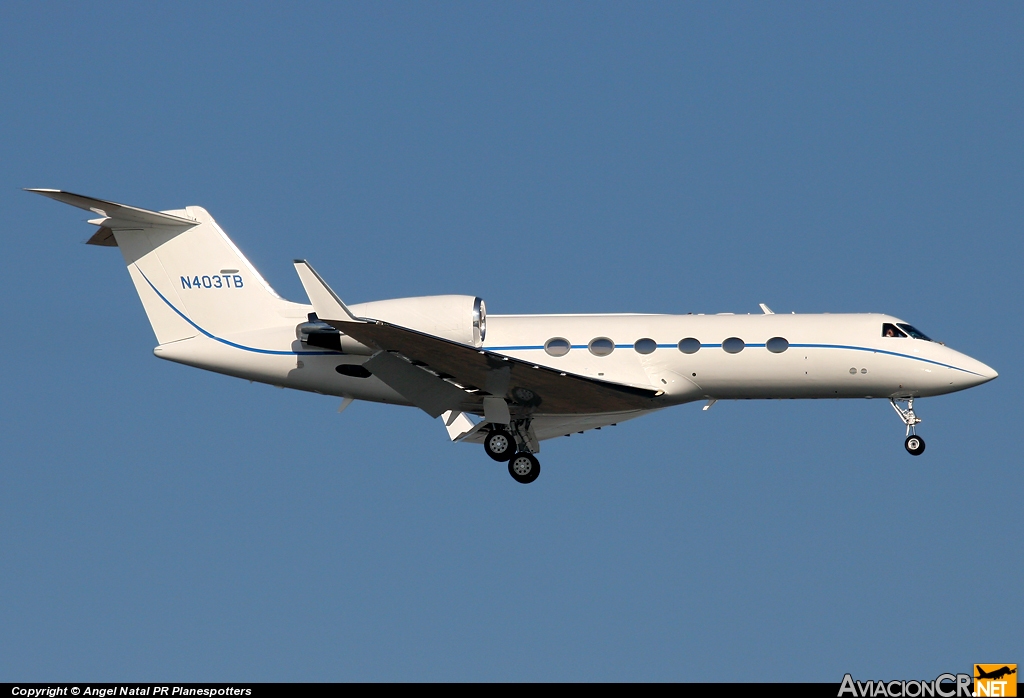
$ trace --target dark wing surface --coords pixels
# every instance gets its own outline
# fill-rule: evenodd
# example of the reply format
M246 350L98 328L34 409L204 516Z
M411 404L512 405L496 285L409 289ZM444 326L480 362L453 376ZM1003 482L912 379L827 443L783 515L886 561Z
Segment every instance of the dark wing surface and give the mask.
M651 401L658 395L656 390L623 385L566 373L380 321L360 322L356 321L326 320L331 325L367 346L402 355L411 362L467 389L505 398L513 412L520 415L534 414L587 414L652 409L658 407Z

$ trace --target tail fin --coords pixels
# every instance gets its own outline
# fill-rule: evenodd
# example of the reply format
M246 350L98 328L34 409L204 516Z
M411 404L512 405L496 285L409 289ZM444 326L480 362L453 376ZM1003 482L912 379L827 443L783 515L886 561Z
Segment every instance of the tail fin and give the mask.
M32 192L99 214L102 218L88 221L101 227L88 243L119 247L159 343L164 344L199 335L221 336L280 325L286 322L282 315L294 316L296 305L282 299L266 282L232 242L205 209L198 206L160 213L50 189L27 189Z

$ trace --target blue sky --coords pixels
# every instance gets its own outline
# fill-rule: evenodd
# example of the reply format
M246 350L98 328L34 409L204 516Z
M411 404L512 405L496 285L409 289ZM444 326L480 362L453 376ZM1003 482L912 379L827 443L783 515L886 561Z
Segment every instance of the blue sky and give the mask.
M981 662L1022 662L1020 394L1024 12L1019 4L203 3L4 3L0 7L0 208L5 214L0 347L0 680L812 680L926 678ZM156 360L152 333L117 251L87 247L87 214L22 192L20 187L55 187L153 209L205 206L282 296L304 300L290 260L305 256L348 302L443 293L479 294L492 312L756 312L760 301L781 312L889 312L999 370L1000 379L971 391L918 402L928 452L913 459L902 449L903 427L885 401L722 402L706 413L690 404L611 429L543 444L543 477L524 488L474 446L450 445L442 425L415 410L358 403L339 417L336 399L273 389Z

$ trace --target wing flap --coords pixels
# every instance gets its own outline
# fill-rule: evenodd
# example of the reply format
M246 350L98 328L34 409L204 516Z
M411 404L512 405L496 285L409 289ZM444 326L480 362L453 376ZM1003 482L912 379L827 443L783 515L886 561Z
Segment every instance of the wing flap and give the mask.
M379 351L361 365L371 373L415 405L434 418L446 412L458 410L461 404L471 397L466 392L420 368L386 351Z

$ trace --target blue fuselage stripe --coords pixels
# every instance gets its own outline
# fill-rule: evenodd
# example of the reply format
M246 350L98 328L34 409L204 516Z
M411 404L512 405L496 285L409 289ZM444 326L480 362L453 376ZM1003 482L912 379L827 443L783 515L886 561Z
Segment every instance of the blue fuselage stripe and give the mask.
M887 355L914 360L952 369L974 375L981 375L963 368L924 358L881 349L848 345L813 343L793 343L788 346L794 348L836 349L867 352ZM489 351L497 352L510 351L527 351L544 350L544 345L517 345L509 346L484 347ZM699 348L721 348L723 344L717 343L701 343ZM748 343L744 348L766 348L766 344ZM657 344L658 349L669 348L673 349L677 348L677 344ZM633 344L616 344L614 348L634 348ZM572 345L572 349L586 349L589 345Z
M203 335L225 345L248 352L270 355L311 356L327 356L340 354L333 351L290 351L262 349L239 344L217 336L199 326L177 308L163 295L137 266L139 272L161 300L179 316ZM848 345L809 343L793 343L788 347L797 348L837 349L876 353L919 361L956 370L974 375L981 375L966 369L932 360L886 350ZM495 352L510 351L527 351L544 350L543 345L516 345L508 346L484 347L489 351ZM722 348L722 343L701 343L700 348ZM657 344L658 349L677 348L677 344ZM766 344L745 344L746 348L765 348ZM634 344L615 344L615 348L634 348ZM571 349L586 349L589 345L571 345Z
M963 368L924 358L886 350L848 345L815 344L810 343L806 344L791 344L790 347L801 348L816 348L841 349L876 353L915 360L968 373L972 375L981 375Z
M219 337L209 332L194 322L177 308L165 297L136 265L136 268L160 299L179 316L195 329L207 337L221 343L234 348L249 352L270 355L280 355L301 356L338 355L338 352L330 351L289 351L262 349L239 344Z

